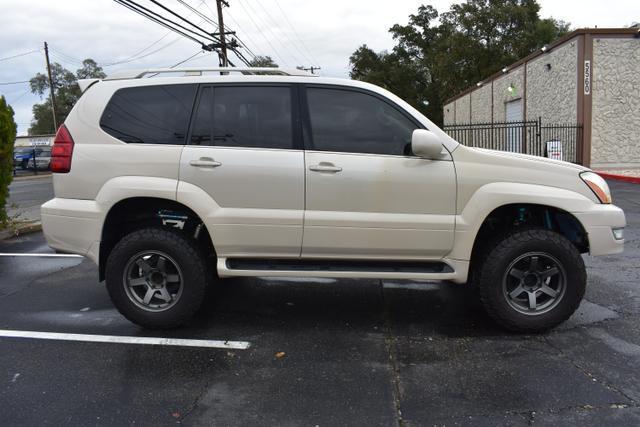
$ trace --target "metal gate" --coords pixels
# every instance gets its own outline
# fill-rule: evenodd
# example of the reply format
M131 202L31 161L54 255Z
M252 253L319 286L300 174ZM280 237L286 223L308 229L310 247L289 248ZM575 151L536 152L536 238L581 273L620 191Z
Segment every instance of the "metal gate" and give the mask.
M562 160L582 164L582 152L583 128L582 124L543 124L541 118L533 121L516 121L446 125L442 129L460 143L468 146L505 151L509 151L545 157L547 156L547 142L554 141L562 148Z

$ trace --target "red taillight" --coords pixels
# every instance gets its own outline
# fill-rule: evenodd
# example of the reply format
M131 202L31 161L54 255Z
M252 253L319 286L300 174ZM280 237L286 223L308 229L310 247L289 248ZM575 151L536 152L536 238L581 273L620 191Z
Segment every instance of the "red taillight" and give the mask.
M58 129L51 152L51 160L50 167L52 172L59 173L68 173L70 170L74 144L73 140L65 125L61 125Z

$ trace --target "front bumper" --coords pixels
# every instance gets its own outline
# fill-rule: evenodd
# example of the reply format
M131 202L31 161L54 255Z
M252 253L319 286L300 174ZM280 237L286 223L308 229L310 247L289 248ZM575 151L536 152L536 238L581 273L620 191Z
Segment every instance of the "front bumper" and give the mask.
M624 228L627 224L623 210L614 205L594 204L587 212L574 213L575 217L580 221L588 234L589 244L589 252L592 256L614 254L623 252L624 246L624 239L616 239L612 230Z

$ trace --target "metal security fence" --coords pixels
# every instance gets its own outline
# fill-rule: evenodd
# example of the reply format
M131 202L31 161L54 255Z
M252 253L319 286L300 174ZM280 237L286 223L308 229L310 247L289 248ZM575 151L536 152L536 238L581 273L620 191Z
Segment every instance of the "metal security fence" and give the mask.
M583 132L583 126L579 124L543 124L541 119L529 121L481 123L446 125L442 128L453 138L467 146L514 152L547 157L554 157L549 148L558 153L560 147L563 160L575 163L580 163Z

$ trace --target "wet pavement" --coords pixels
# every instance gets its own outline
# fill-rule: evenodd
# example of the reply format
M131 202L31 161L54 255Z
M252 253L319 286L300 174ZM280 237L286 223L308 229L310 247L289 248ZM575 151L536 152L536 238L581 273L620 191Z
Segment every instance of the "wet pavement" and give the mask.
M554 331L540 335L513 335L495 326L483 311L474 292L464 286L412 281L308 279L227 279L211 293L199 315L187 327L163 333L147 332L126 321L113 308L103 285L97 282L96 267L86 260L75 258L0 257L0 329L131 336L239 340L252 343L248 350L235 350L0 338L0 419L3 424L172 424L177 422L192 425L528 425L533 424L640 425L640 186L611 182L615 203L625 209L628 222L625 254L597 258L585 256L589 275L586 298L577 314ZM0 253L50 253L40 233L0 243Z

